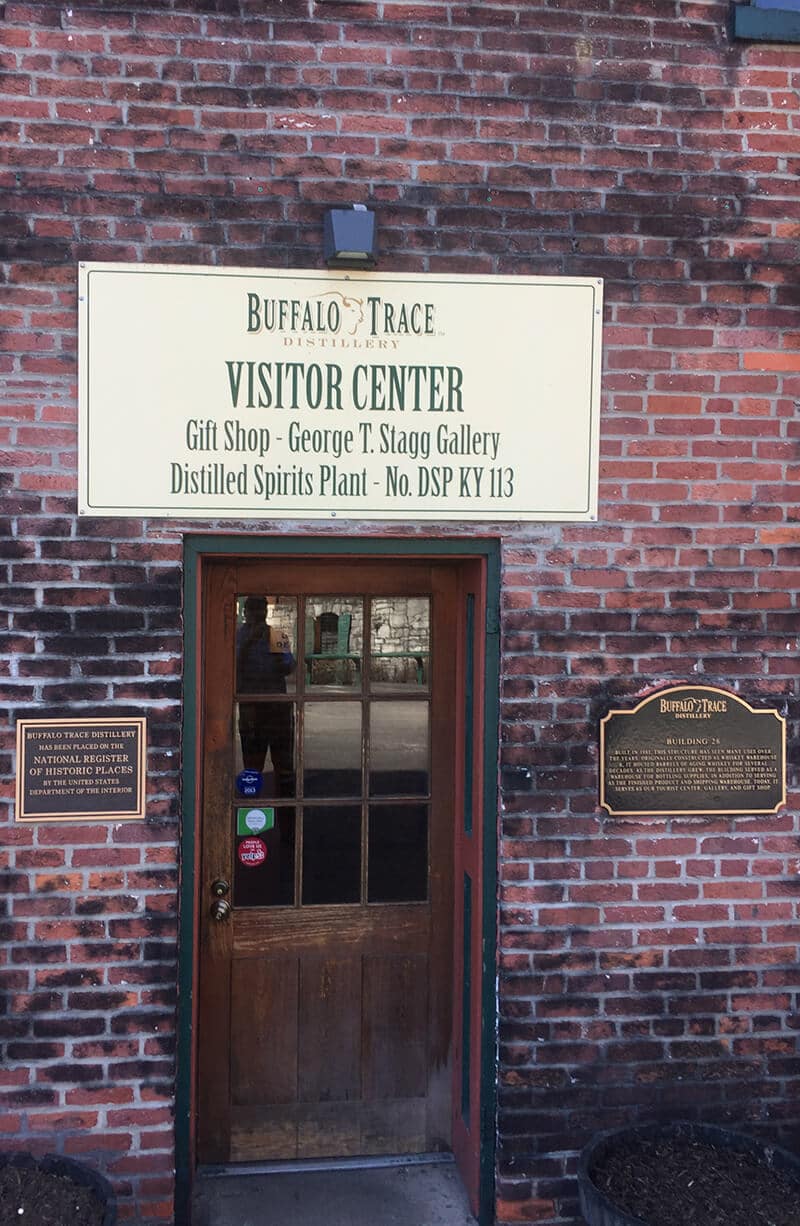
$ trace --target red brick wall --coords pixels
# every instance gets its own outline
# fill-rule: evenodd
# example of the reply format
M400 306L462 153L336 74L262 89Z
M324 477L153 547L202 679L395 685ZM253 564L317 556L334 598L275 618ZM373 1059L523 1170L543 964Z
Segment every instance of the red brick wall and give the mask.
M5 610L0 616L2 873L8 887L0 967L3 995L0 1133L7 1144L93 1156L121 1188L123 1219L154 1223L171 1217L181 645L179 527L158 522L76 520L76 263L80 259L319 267L323 208L358 198L378 207L383 270L585 275L607 279L600 522L596 526L498 526L504 545L503 765L532 767L532 788L519 792L507 771L501 834L499 1221L549 1224L575 1222L574 1151L598 1127L665 1113L728 1121L797 1143L798 1105L798 637L800 329L796 197L800 152L800 49L728 42L728 5L707 0L557 0L346 4L293 0L211 0L181 7L167 0L122 0L102 6L6 3L2 17L3 356L0 440ZM597 813L597 721L608 708L673 680L729 686L753 703L774 705L789 718L790 804L778 817L610 821ZM107 709L150 719L148 825L13 827L13 727L20 716L75 715Z

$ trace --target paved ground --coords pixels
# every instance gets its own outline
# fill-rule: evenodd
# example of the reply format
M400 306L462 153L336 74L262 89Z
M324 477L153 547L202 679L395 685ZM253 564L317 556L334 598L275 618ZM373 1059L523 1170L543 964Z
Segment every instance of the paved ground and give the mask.
M458 1176L452 1164L383 1167L361 1170L318 1171L205 1177L198 1184L192 1226L475 1226Z

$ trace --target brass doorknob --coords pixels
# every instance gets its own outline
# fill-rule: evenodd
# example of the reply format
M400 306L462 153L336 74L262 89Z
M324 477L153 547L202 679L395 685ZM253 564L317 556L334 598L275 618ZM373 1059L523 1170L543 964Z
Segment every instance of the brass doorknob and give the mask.
M229 883L225 879L219 878L213 881L211 885L211 890L212 894L219 898L223 897L229 893L230 887Z
M223 899L217 899L212 904L210 910L210 914L213 919L219 922L227 921L232 911L230 903Z

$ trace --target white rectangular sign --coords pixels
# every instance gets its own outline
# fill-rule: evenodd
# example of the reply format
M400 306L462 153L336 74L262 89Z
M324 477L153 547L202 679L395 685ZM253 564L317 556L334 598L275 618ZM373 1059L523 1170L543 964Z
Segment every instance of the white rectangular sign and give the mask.
M602 282L590 279L342 273L86 263L79 270L80 428L79 511L92 516L176 516L182 518L327 518L471 520L590 520L596 518Z

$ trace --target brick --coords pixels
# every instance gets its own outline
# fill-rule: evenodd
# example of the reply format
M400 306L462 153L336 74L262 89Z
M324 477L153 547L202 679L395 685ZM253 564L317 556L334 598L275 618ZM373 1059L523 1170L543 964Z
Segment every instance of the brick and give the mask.
M554 1221L555 1206L554 1201L537 1199L515 1201L499 1200L497 1204L497 1222L523 1223L545 1222L549 1219Z

